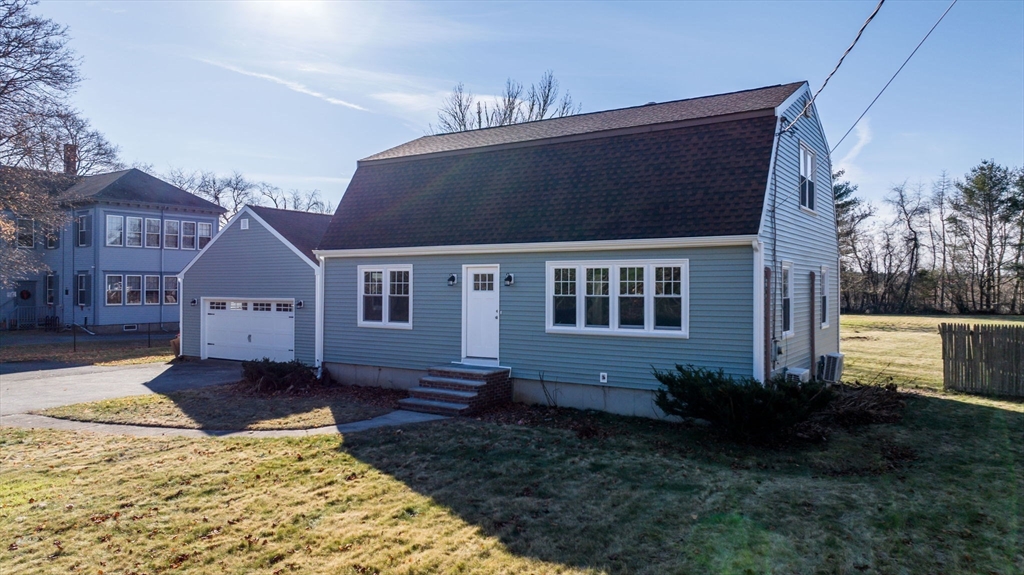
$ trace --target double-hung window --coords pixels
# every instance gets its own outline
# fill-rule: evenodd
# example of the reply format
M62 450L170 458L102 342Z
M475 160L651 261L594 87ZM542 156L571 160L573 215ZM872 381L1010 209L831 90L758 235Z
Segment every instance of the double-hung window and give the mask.
M829 327L829 310L828 305L829 283L829 271L827 266L822 266L821 269L820 286L819 290L820 294L820 306L821 320L820 327L825 328Z
M211 241L212 235L212 223L206 222L197 222L198 245L198 249L203 249Z
M61 232L58 226L48 226L46 232L46 249L58 249L60 246L60 238Z
M76 296L75 300L77 305L85 307L91 306L92 302L91 292L92 290L92 275L84 272L79 272L76 276Z
M364 327L384 327L404 329L412 329L412 265L390 265L388 266L361 266L357 268L359 288L357 325Z
M126 275L125 282L125 301L126 305L142 305L142 286L143 275Z
M154 218L146 218L145 223L145 247L150 248L160 248L161 244L161 220Z
M787 338L793 335L793 306L792 302L793 288L793 276L792 263L787 262L783 262L782 267L781 288L783 337Z
M106 215L106 246L112 246L119 247L124 245L124 217L115 215Z
M106 305L123 305L123 275L115 274L108 274L106 277Z
M145 292L144 296L146 305L160 305L160 276L156 275L145 275Z
M51 273L46 275L46 305L53 305L59 292L59 279L57 275Z
M181 224L181 249L193 250L196 249L196 222L187 222L183 221Z
M163 288L164 294L163 302L167 305L176 305L178 302L178 282L176 276L164 276L164 284Z
M546 328L550 333L574 333L676 337L688 337L688 307L689 285L688 260L645 260L548 262L546 272L547 281Z
M179 221L175 220L164 220L164 249L178 249L179 247L180 230Z
M139 217L133 217L129 216L125 218L125 245L128 247L142 247L143 243L143 231L142 227L143 223L143 218Z
M814 152L809 148L801 143L799 152L800 160L799 193L800 195L800 206L813 211L815 208L815 182L816 160Z
M17 247L30 249L34 248L35 244L34 220L26 218L17 218Z
M77 247L87 247L91 246L92 237L91 226L92 216L88 214L82 214L77 216Z

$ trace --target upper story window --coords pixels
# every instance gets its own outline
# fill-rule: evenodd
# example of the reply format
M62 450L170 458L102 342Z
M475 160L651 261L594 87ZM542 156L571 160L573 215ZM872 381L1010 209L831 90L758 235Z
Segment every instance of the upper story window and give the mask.
M132 217L130 216L125 218L125 245L128 247L142 247L143 243L143 218L139 217Z
M800 206L811 210L815 210L815 187L816 157L813 151L802 143L800 146L800 169L799 184Z
M146 218L145 223L145 247L150 248L159 248L161 245L161 220L154 218Z
M17 218L17 247L31 249L35 247L35 229L34 220L26 218Z
M46 249L58 249L60 246L60 238L61 232L59 228L51 226L47 228L46 235Z
M212 223L206 222L197 222L198 248L202 249L211 241L212 235Z
M179 221L175 220L164 220L164 249L179 249L180 228Z
M783 262L782 267L781 287L783 336L785 338L793 335L793 307L792 303L793 285L793 278L792 263L787 262Z
M106 215L106 246L124 246L124 219L122 216L110 215Z
M183 221L181 224L181 249L193 250L196 249L196 222L187 222Z
M547 262L547 331L553 333L561 332L618 335L636 335L678 337L688 337L688 260L645 260L558 262Z
M358 266L359 290L357 325L364 327L385 327L405 329L411 329L412 291L412 265L391 265L387 266Z
M92 236L92 216L89 214L82 214L76 217L77 237L77 246L82 247L87 247L91 246Z

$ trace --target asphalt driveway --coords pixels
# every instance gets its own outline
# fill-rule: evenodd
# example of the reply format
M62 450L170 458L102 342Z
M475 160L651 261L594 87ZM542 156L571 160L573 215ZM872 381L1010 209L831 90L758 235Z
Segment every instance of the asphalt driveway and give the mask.
M31 367L35 370L19 370L14 373L0 371L0 416L15 414L82 402L151 393L161 393L238 381L241 375L240 362L205 360L168 364L158 363L109 367L93 366L69 367L36 361L30 366L23 364L19 368Z

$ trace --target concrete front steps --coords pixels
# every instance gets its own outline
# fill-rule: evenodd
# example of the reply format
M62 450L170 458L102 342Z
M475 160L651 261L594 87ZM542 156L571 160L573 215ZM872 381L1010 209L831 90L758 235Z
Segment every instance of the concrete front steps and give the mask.
M470 415L490 406L512 401L512 387L509 368L505 368L450 364L429 368L428 374L420 379L419 386L409 389L410 397L399 400L400 407L405 410L444 415Z

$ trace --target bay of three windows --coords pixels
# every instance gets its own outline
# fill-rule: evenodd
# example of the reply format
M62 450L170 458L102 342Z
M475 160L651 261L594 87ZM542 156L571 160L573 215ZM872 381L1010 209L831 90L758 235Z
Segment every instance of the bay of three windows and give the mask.
M177 277L172 275L120 274L107 274L105 278L105 302L107 306L126 305L178 305L178 284Z
M140 247L174 249L191 250L202 249L212 240L213 224L209 222L200 222L138 217L133 216L106 215L106 246L115 247Z
M632 261L573 263L557 262L548 264L549 298L548 329L552 331L577 331L593 333L641 334L686 337L688 333L688 260L645 262Z

